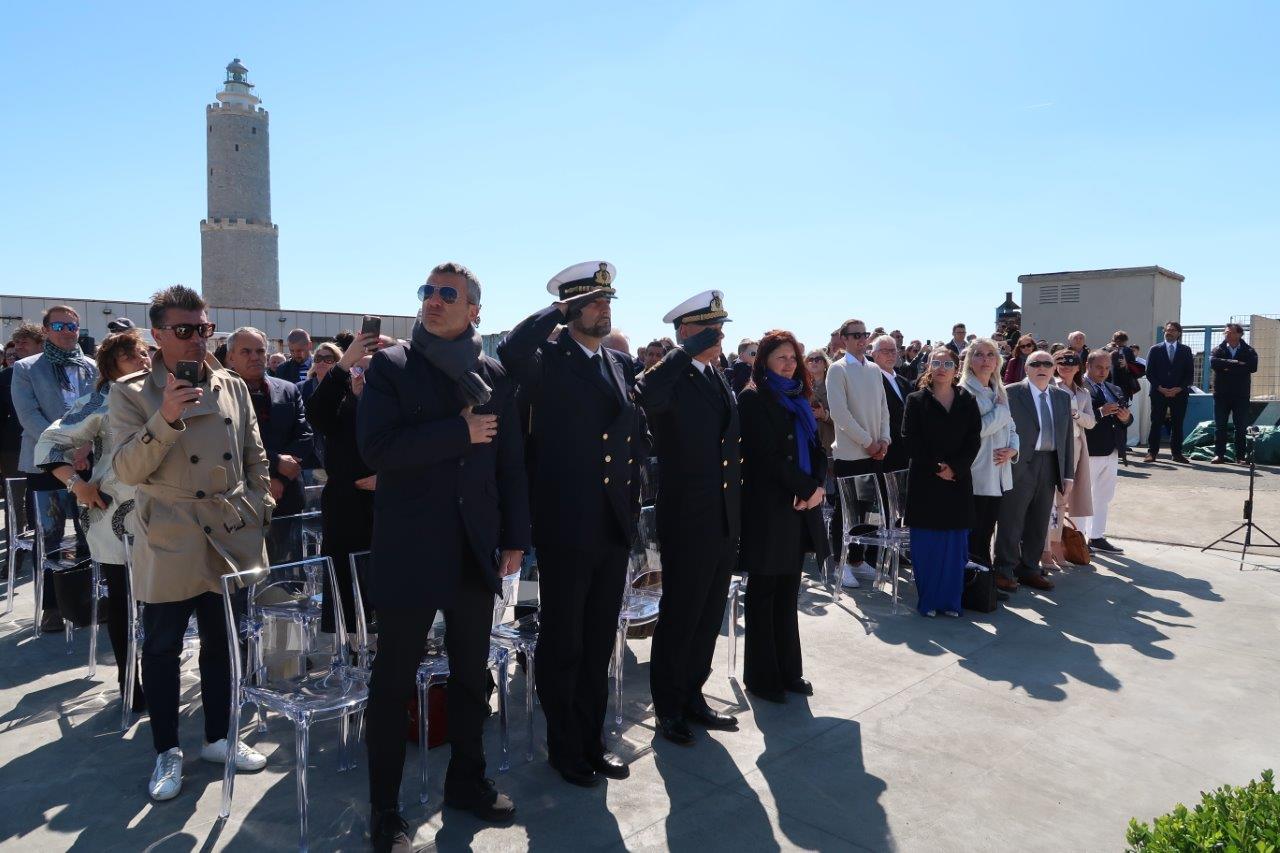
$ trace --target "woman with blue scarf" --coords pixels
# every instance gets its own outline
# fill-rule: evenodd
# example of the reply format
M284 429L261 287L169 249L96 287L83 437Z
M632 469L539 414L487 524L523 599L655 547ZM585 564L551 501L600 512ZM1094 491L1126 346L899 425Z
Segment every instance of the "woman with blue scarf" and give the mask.
M739 564L748 577L745 599L744 685L751 694L766 701L785 702L787 691L812 696L813 686L804 678L798 626L797 603L804 553L814 550L820 563L829 552L821 515L827 459L818 439L817 423L810 407L810 378L803 365L803 349L790 332L775 330L761 338L751 380L739 397L742 438L742 528Z

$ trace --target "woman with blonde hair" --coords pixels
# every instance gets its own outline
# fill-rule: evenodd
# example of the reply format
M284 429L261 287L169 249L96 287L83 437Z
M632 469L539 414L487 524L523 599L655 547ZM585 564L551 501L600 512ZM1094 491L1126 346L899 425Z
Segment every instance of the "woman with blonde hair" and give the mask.
M976 399L981 421L981 447L971 467L975 509L975 523L969 535L969 560L989 568L993 567L992 540L1003 493L1012 489L1012 463L1018 455L1019 443L1004 385L1000 380L1001 360L996 343L989 338L978 338L967 347L961 370L959 383Z

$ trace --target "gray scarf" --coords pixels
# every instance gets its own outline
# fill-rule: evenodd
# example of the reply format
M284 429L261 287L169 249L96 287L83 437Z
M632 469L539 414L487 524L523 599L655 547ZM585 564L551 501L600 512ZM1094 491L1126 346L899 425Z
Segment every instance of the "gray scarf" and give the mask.
M465 334L453 340L443 339L427 331L421 322L417 321L412 328L411 347L431 364L457 383L464 401L470 406L482 406L489 401L492 391L478 372L479 358L483 350L482 336L472 327L470 336Z

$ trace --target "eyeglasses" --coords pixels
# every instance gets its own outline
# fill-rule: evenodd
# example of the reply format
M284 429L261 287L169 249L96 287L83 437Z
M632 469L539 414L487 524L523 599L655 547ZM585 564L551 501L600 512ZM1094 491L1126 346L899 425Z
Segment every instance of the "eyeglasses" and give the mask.
M423 284L418 289L417 293L419 301L425 301L437 293L445 304L451 305L455 303L459 297L459 292L457 288L450 286L438 286L430 284Z
M48 324L52 332L77 332L80 327L77 322L67 321L55 321Z
M937 368L954 369L956 365L955 361L951 360L931 360L929 364L931 368Z
M1029 362L1026 365L1030 368L1053 368L1054 364L1052 361L1040 360Z
M864 331L860 332L851 331L847 332L842 332L843 336L859 340L869 337L870 333Z
M806 358L806 362L811 364L824 363L824 359L817 356Z
M193 334L197 334L201 338L207 339L213 335L216 329L216 325L212 323L193 324L185 323L154 326L158 330L167 330L172 331L175 337L180 340L189 340Z
M1079 359L1073 356L1058 358L1056 362L1058 366L1079 366Z
M334 364L338 361L337 357L330 354L313 355L313 361L319 363Z

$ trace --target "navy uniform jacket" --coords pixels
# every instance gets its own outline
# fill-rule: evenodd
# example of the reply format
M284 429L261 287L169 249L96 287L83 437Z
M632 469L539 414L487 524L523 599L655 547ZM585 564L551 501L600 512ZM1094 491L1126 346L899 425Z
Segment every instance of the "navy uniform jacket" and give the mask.
M498 355L510 376L519 383L521 401L528 404L527 426L529 445L533 536L536 547L592 551L609 544L633 544L639 493L639 462L646 446L640 412L633 399L635 367L629 355L601 347L611 378L609 382L565 329L553 343L546 337L564 317L558 308L549 306L519 323L498 346Z
M265 374L263 381L271 402L266 411L260 414L258 421L261 439L268 456L270 475L284 483L284 491L273 513L278 516L302 513L304 501L303 483L301 477L290 480L278 473L278 459L281 454L291 455L305 465L305 460L313 453L313 434L305 415L304 405L296 384Z
M658 458L658 495L655 503L659 536L679 548L679 540L704 541L724 536L736 539L740 534L741 444L738 408L731 390L721 373L713 368L715 386L704 378L686 351L677 346L641 376L637 385L638 399L645 411Z
M372 585L374 607L445 608L453 606L462 569L477 566L490 590L499 595L498 551L529 549L529 510L520 427L515 404L515 386L497 360L481 355L478 371L493 391L490 401L473 412L498 415L497 436L488 444L472 444L466 423L460 414L464 406L455 383L407 345L401 344L376 352L366 374L366 383L357 411L357 436L361 456L377 475L373 534Z
M1150 395L1154 397L1159 395L1158 387L1178 387L1182 389L1180 396L1186 396L1194 380L1194 360L1192 352L1186 344L1177 343L1173 360L1169 359L1166 342L1160 341L1149 350L1147 358L1146 375L1150 383Z
M1211 366L1214 372L1214 381L1213 394L1215 398L1230 399L1250 399L1251 383L1251 374L1258 370L1258 354L1251 346L1242 340L1233 359L1225 341L1217 346L1211 353Z
M1128 427L1128 423L1122 423L1115 414L1103 416L1100 409L1108 402L1101 385L1086 378L1086 385L1089 389L1095 416L1095 426L1087 430L1085 435L1088 454L1092 456L1106 456L1123 449ZM1124 406L1128 406L1129 398L1118 385L1110 382L1103 382L1117 402Z

